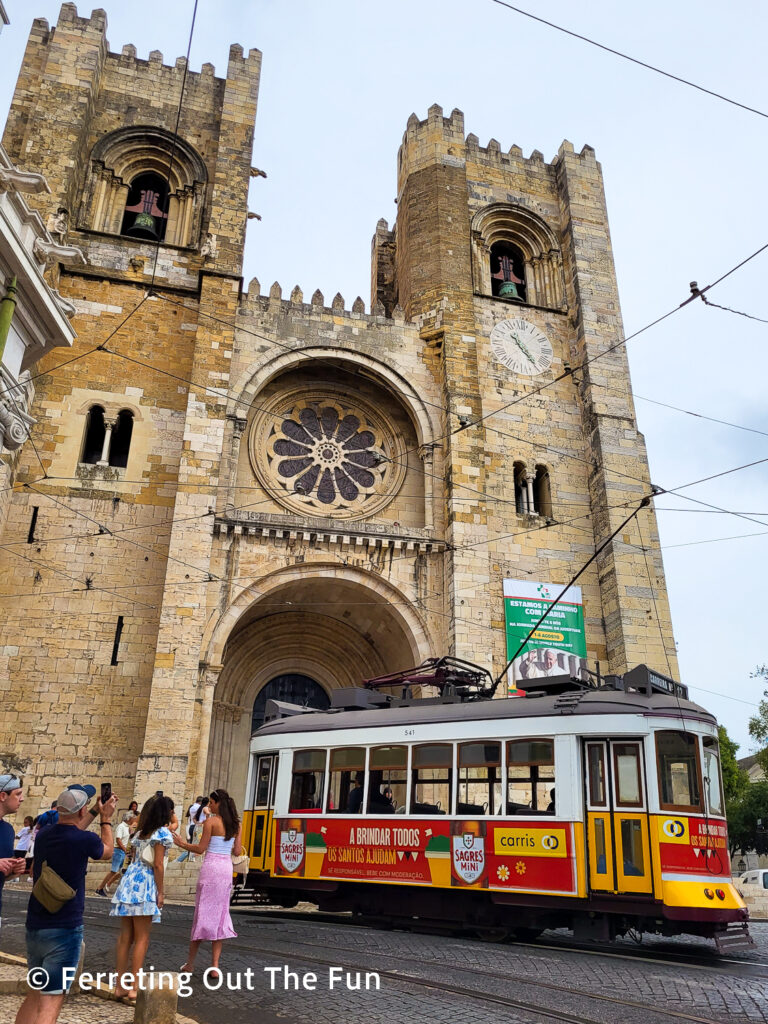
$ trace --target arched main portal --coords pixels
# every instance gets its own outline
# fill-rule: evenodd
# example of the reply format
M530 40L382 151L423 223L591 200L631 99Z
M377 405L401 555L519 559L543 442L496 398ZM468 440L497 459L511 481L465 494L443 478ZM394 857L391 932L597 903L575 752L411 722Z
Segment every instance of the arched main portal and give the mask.
M362 679L415 665L433 653L419 612L399 590L374 574L344 566L318 565L293 566L253 585L222 618L208 645L209 656L219 650L222 667L214 690L205 780L207 788L223 786L241 803L244 795L254 702L276 678L301 675L322 689L328 701L334 688L359 685Z

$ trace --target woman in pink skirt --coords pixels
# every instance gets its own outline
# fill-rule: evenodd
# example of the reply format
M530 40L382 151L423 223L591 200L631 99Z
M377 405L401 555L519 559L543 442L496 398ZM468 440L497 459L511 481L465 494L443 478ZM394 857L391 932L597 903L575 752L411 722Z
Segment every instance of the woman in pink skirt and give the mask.
M194 854L205 854L197 883L194 916L188 958L181 971L192 972L201 941L212 941L212 968L218 970L223 939L236 937L229 911L229 905L233 875L231 855L240 856L242 852L240 821L234 801L224 789L217 789L210 794L209 805L211 812L204 825L201 838L197 844L186 842L177 833L172 837L176 845Z

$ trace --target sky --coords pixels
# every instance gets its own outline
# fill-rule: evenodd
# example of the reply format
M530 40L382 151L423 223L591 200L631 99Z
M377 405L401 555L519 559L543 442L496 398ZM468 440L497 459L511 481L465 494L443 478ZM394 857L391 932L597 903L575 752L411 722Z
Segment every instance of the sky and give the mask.
M603 170L625 330L627 336L688 299L691 280L704 288L768 242L768 213L763 182L768 161L768 117L744 110L608 54L488 0L388 0L384 5L348 0L200 0L190 60L193 71L209 60L223 76L231 42L264 54L253 162L268 174L253 181L249 208L263 218L249 221L244 278L258 277L264 291L277 279L286 295L298 283L307 297L318 287L328 300L340 291L349 306L357 295L370 302L370 240L378 218L395 219L396 155L410 113L424 118L431 103L464 110L466 131L507 148L539 149L550 162L562 140L594 146ZM716 714L746 755L755 748L746 728L764 687L749 675L768 658L762 613L768 539L768 462L683 490L686 497L662 495L656 503L681 674L693 698ZM768 325L696 301L627 344L640 428L646 436L652 481L667 490L768 457L768 404L765 400ZM648 0L638 7L603 0L519 0L522 8L749 106L768 111L764 72L768 11L760 1L734 0L726 9L710 0ZM140 58L159 48L170 65L186 51L194 0L105 2L112 51L133 42ZM49 0L4 0L11 22L0 35L0 119L4 122L33 16L56 21L60 4ZM768 250L707 293L709 301L768 320ZM748 515L747 519L705 508L689 499ZM745 430L708 421L704 415L752 429Z

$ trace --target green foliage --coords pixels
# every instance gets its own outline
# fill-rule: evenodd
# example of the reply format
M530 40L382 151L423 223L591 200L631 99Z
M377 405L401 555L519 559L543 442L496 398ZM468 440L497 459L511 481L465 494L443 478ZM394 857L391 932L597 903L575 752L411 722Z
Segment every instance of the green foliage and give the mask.
M761 748L756 755L758 762L768 778L768 691L764 691L763 696L758 708L758 713L750 718L749 725L749 732L751 737L761 744ZM757 678L768 679L768 664L756 667L755 673L751 673L751 678Z
M745 853L754 849L760 854L768 854L768 782L759 782L748 785L741 796L728 809L728 827L730 851L732 855L738 851ZM762 820L762 829L758 830L758 820Z
M721 725L718 729L718 734L725 801L727 809L743 795L749 783L747 772L739 766L736 756L739 745L729 738L726 728Z

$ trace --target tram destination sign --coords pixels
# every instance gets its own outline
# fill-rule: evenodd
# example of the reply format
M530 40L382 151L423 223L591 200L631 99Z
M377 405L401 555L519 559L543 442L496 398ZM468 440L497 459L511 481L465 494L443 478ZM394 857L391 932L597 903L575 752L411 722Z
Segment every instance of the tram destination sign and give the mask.
M624 674L624 686L639 690L644 690L649 694L653 692L667 694L687 700L689 696L687 687L671 678L662 675L650 669L644 665L640 665Z
M503 579L507 659L512 657L545 612L549 613L510 667L508 674L508 695L518 695L517 681L522 680L567 675L586 677L586 647L582 590L577 586L570 587L558 601L563 585L525 580Z

